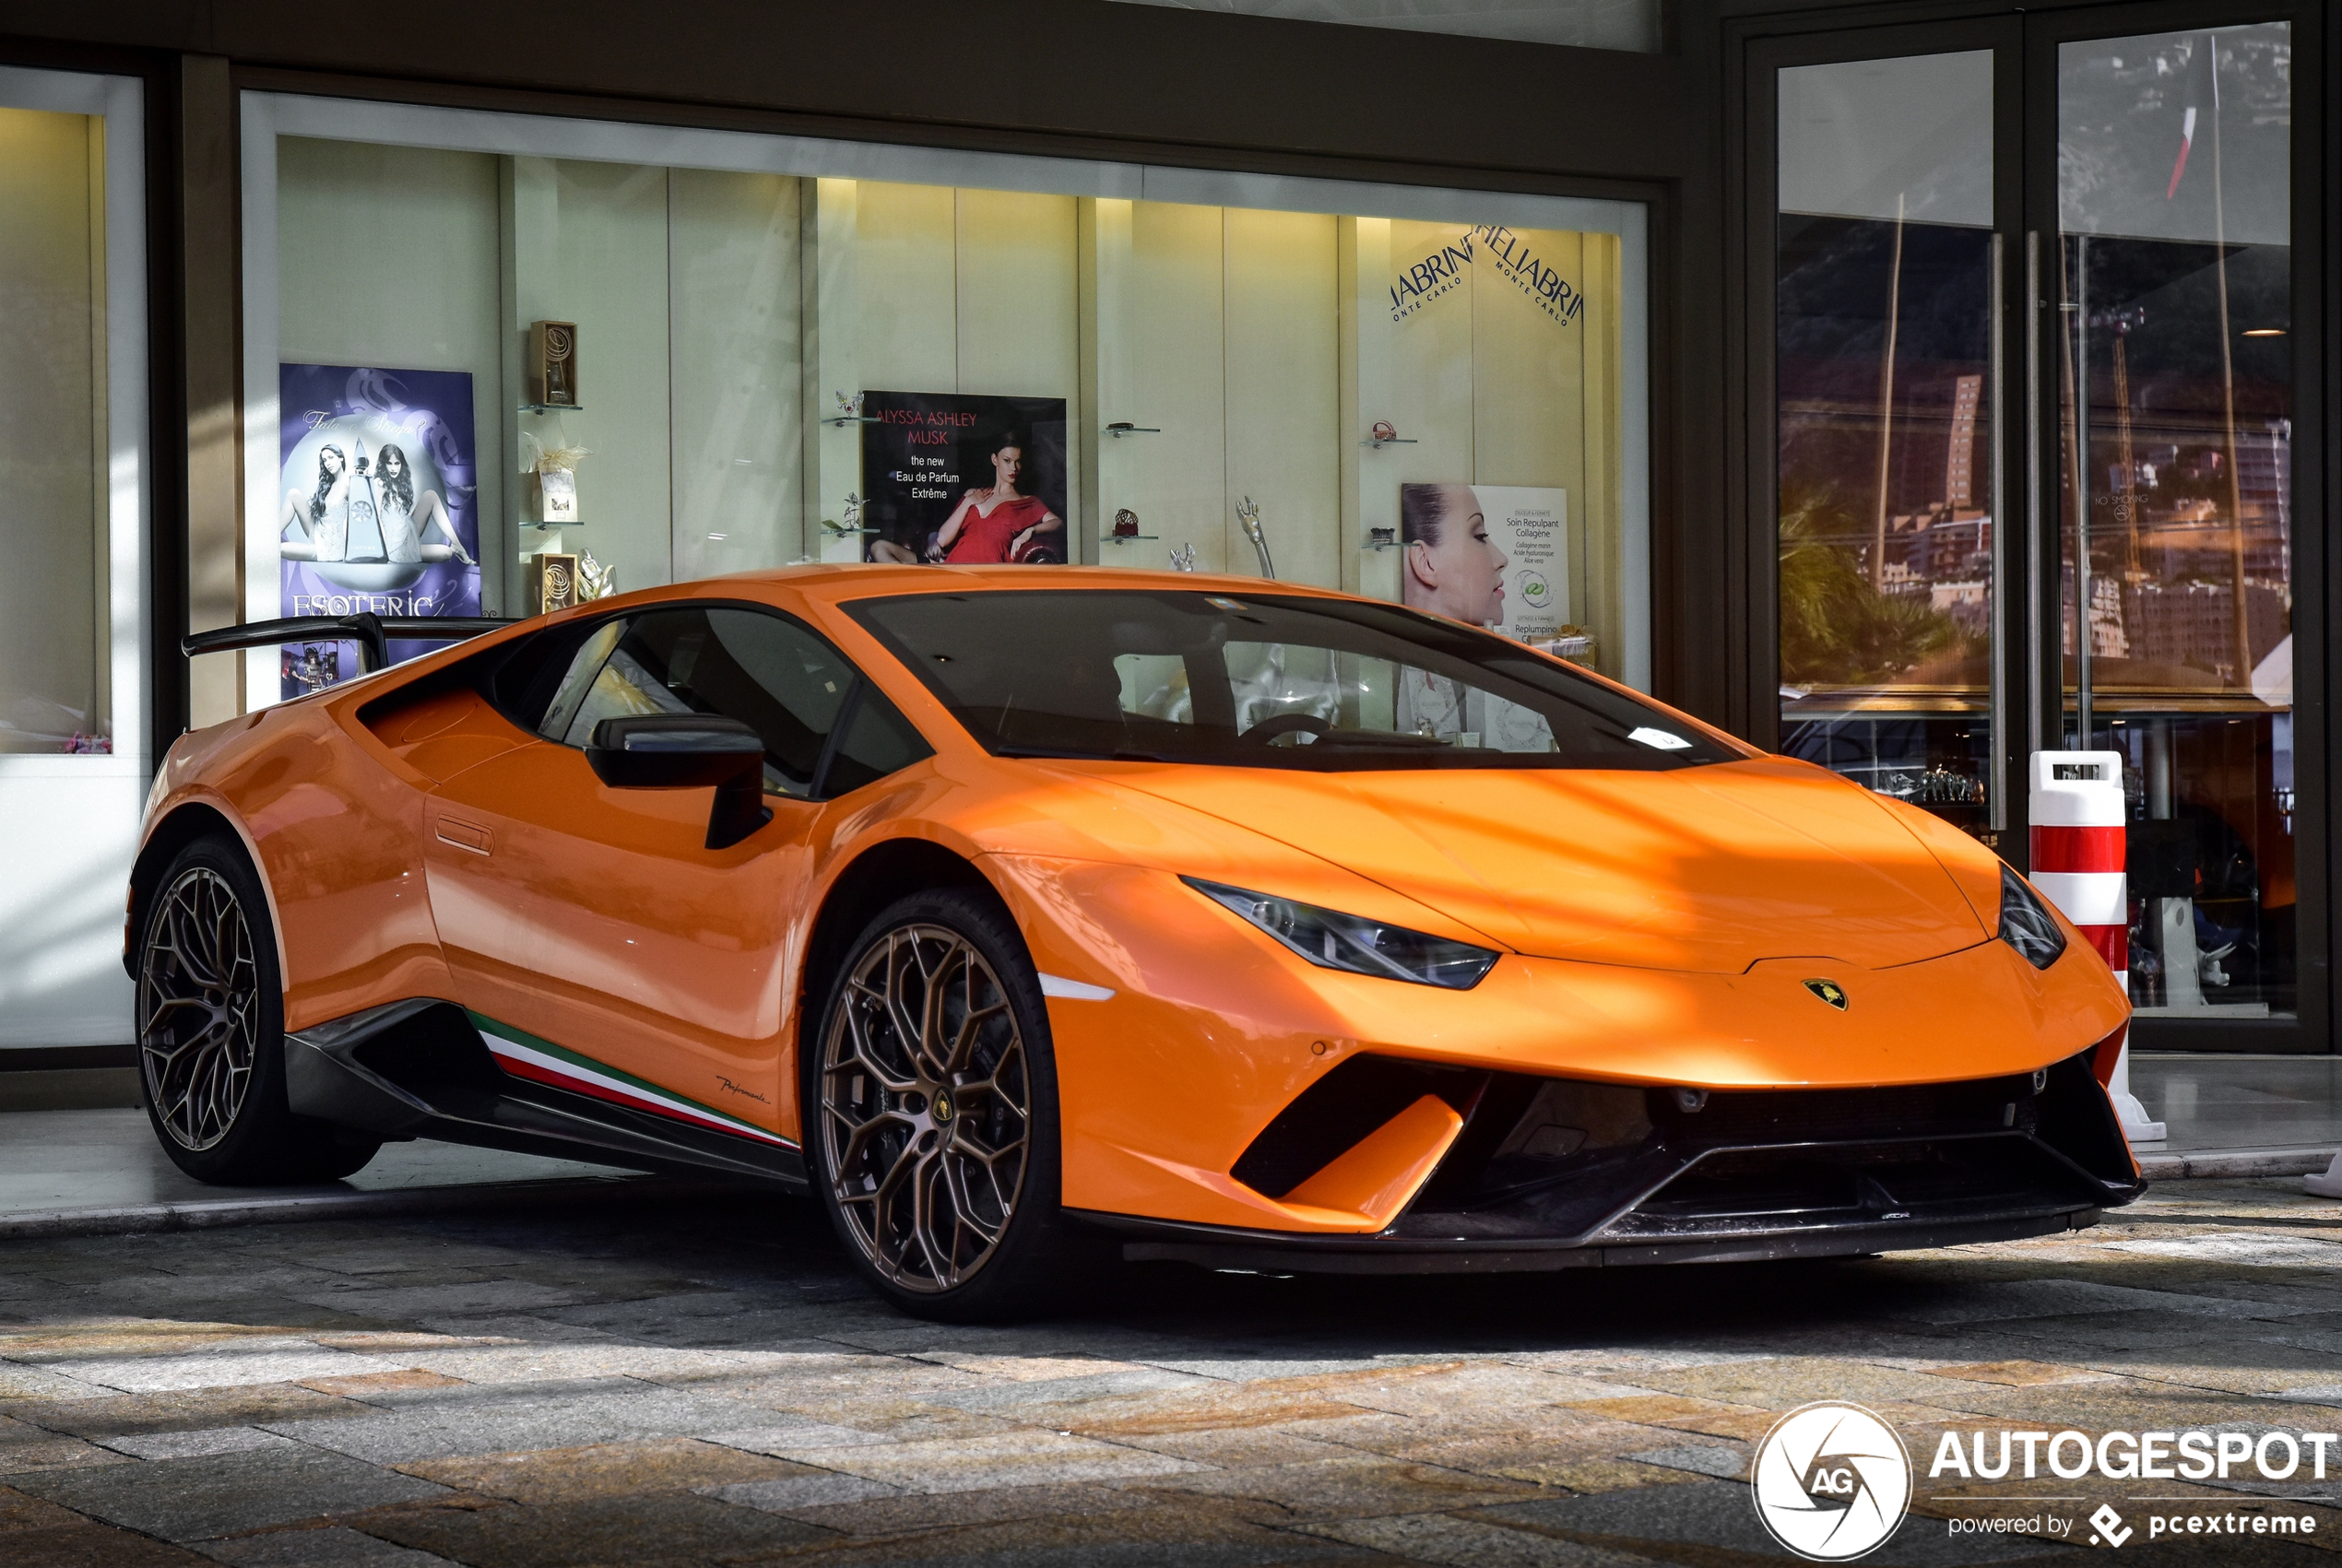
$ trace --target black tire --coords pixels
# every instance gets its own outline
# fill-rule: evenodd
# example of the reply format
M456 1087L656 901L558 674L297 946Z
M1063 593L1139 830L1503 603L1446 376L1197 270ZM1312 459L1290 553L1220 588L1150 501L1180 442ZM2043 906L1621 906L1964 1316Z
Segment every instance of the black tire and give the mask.
M913 1315L947 1322L990 1322L1029 1314L1044 1298L1061 1304L1096 1275L1103 1255L1061 1216L1058 1091L1046 1005L1022 937L998 902L972 890L948 889L905 896L879 914L855 939L823 986L819 1025L799 1051L805 1154L813 1191L862 1276L896 1308ZM928 1041L951 1040L940 1056L905 1048L903 992L911 992Z
M273 927L262 886L240 843L207 835L183 848L150 891L141 936L136 1009L142 1102L160 1144L178 1168L202 1182L230 1185L268 1185L334 1181L354 1173L373 1159L380 1141L290 1114L284 1087L283 991Z

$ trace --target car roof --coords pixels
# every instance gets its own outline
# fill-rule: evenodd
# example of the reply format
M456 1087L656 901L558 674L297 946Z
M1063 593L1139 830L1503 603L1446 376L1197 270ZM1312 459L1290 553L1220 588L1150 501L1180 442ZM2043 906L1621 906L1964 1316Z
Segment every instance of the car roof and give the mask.
M1357 597L1311 585L1240 575L1097 566L984 566L824 563L749 572L675 585L677 590L708 591L754 583L785 588L809 600L838 605L856 600L901 595L980 591L1201 591L1258 595L1265 592L1333 598Z

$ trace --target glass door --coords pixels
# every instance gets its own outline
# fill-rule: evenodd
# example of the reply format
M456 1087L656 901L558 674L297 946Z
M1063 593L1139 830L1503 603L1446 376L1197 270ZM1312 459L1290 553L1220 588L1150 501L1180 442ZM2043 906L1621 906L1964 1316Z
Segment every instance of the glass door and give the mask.
M2065 744L2123 752L2130 797L2131 987L2140 1018L2201 1021L2291 1019L2301 1012L2301 736L2296 724L2296 573L2292 26L2279 20L2052 41L2035 53L2055 92L2053 229L2039 242L2046 403L2056 409L2044 511L2056 517L2055 631L2062 731Z
M2005 679L2007 548L2005 287L2015 204L1997 167L2017 74L2012 28L1966 35L1985 47L1928 48L1942 29L1879 29L1827 41L1856 57L1781 64L1770 75L1776 131L1772 216L1780 749L1929 809L1994 843L2007 826L2010 771Z
M2130 980L2145 1047L2258 1051L2330 1048L2323 708L2326 548L2321 528L2316 311L2324 194L2294 55L2316 59L2319 7L2277 0L2251 22L2212 0L2159 1L1950 22L1814 31L1749 43L1745 240L1752 330L1750 514L1770 525L1772 632L1758 639L1750 696L1778 722L1776 747L1938 814L2026 867L2026 754L2057 747L2120 751L2129 800Z

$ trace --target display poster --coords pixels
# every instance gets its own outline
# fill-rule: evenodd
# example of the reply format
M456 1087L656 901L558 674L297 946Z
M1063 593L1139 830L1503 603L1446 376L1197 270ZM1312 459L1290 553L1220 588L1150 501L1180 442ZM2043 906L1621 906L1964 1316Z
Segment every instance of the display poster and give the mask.
M1067 404L1060 398L870 391L861 400L864 559L895 563L1062 563L1067 560Z
M1569 600L1567 490L1559 488L1506 487L1456 483L1410 483L1400 485L1402 598L1409 607L1488 628L1526 642L1555 637L1568 618Z
M1473 486L1482 506L1490 538L1505 558L1503 617L1494 629L1523 642L1554 639L1570 619L1567 535L1567 492L1562 488Z
M465 372L287 363L280 365L281 465L277 512L282 615L477 616L481 611L471 374ZM355 644L320 643L288 646L282 653L282 695L292 698L357 674ZM434 643L392 642L393 661L430 650Z
M1401 484L1402 597L1411 607L1481 626L1526 642L1557 636L1568 609L1567 492L1564 489L1473 485L1453 482ZM1461 745L1513 752L1541 752L1552 749L1551 728L1536 712L1429 672L1403 670L1396 695L1399 727Z

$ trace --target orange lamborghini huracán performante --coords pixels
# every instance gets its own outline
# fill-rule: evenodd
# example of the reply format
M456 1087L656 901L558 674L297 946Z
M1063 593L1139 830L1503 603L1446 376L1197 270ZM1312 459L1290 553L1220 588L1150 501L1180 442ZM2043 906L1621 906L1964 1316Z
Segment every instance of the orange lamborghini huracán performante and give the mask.
M1498 1270L1849 1254L2026 1236L2086 1224L2142 1185L2101 1085L2128 1014L2103 961L1994 855L1934 819L1808 764L1760 754L1683 714L1512 641L1383 603L1255 580L1068 568L810 567L642 592L499 628L403 665L183 737L156 778L127 914L146 1095L158 1136L183 1169L220 1183L333 1179L360 1168L383 1141L423 1136L655 1169L713 1168L810 1189L876 1288L911 1312L962 1316L1006 1312L1085 1255L1293 1270Z

